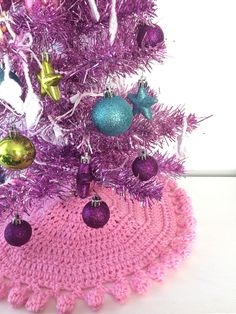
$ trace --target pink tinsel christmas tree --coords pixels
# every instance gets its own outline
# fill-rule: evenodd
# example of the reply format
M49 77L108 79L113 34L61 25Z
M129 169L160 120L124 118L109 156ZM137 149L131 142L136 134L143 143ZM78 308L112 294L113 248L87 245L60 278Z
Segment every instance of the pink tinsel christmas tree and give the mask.
M148 87L148 82L137 74L151 69L151 61L162 63L165 55L165 39L161 26L153 23L157 13L154 0L128 0L124 1L108 0L43 0L3 1L0 22L0 57L2 61L0 72L0 137L0 162L2 166L0 177L0 209L5 237L8 243L2 241L3 250L11 265L12 250L26 249L33 261L39 243L43 253L47 246L40 237L36 220L47 221L51 219L55 229L63 236L64 226L54 217L66 214L66 208L71 210L70 224L76 212L83 213L76 226L84 232L84 244L80 244L81 252L86 244L87 234L94 239L101 230L108 236L127 214L125 208L136 208L140 228L145 221L144 216L151 217L154 223L150 230L158 241L159 248L149 252L144 263L133 264L135 276L128 285L123 277L133 274L127 264L122 278L117 269L108 281L116 281L115 286L108 291L118 299L121 286L121 300L128 286L140 293L147 288L143 273L143 267L147 267L151 278L160 280L167 264L171 267L178 264L180 255L185 256L189 250L187 245L193 237L191 212L185 196L179 189L173 197L176 186L170 179L184 174L183 159L177 154L171 155L161 149L167 141L175 141L196 128L199 122L194 114L186 115L182 107L174 109L158 102L158 95ZM59 313L69 313L76 297L83 298L93 308L99 308L104 293L103 280L96 287L96 280L90 280L88 285L86 280L79 285L81 289L95 288L90 295L77 293L69 286L59 285L65 289L74 291L67 309L62 306L66 303L58 291L47 294L58 297ZM41 290L40 306L36 306L33 297L22 295L22 288L9 294L10 302L19 306L28 297L28 309L38 310L47 302ZM173 218L161 218L152 211L155 205L161 213L173 209L178 218L164 237L158 238L162 223ZM151 263L165 246L167 253L162 255L159 266L152 268ZM129 77L137 75L137 84L127 88ZM49 239L48 230L43 223L39 229ZM10 287L3 282L2 295L8 294ZM29 281L21 276L21 283L27 284L30 290L34 291ZM108 256L112 249L107 242L104 254ZM127 220L126 224L136 230L136 225ZM123 232L129 238L131 234L129 227ZM19 246L26 244L23 248L13 248L8 245ZM47 281L46 287L54 291ZM145 248L152 247L146 241ZM177 253L170 252L168 245ZM14 293L21 295L18 300ZM97 241L105 241L99 236ZM73 207L76 202L78 210ZM8 221L14 216L13 222ZM119 208L120 201L123 207Z

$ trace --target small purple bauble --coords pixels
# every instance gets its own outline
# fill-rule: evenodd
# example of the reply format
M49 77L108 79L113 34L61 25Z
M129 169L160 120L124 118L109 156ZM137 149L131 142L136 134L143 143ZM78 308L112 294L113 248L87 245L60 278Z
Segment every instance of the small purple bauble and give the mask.
M25 244L30 240L32 233L32 228L30 224L27 221L21 220L21 223L17 224L12 223L12 222L8 224L4 232L4 236L7 243L13 246L19 247Z
M3 11L8 11L10 8L12 4L12 0L0 0L0 4L2 8Z
M88 203L87 203L83 209L82 213L82 217L84 222L88 227L97 229L101 228L105 225L106 225L109 220L110 216L110 211L108 205L104 202L100 200L95 206L94 201L95 200L93 200Z
M153 177L157 175L158 171L158 165L156 159L151 156L147 156L146 158L138 157L135 159L132 165L132 170L134 175L140 179L142 181L147 181L151 179Z
M162 43L163 43L164 39L164 34L162 29L157 25L154 26L143 24L139 26L139 28L137 38L137 42L139 47L145 47L150 48L148 47L153 47L153 48Z

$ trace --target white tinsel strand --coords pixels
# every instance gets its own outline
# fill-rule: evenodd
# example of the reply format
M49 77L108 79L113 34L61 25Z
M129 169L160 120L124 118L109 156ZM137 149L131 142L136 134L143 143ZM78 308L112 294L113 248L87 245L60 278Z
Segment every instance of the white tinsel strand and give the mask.
M86 97L94 97L103 96L103 93L99 93L89 92L82 93L78 92L78 93L74 95L70 98L70 102L75 105L72 108L64 114L60 116L57 117L56 120L58 122L66 118L73 116L74 113L77 107L80 103L83 98Z
M27 58L24 52L25 50L28 51L30 50L33 40L32 36L30 33L26 33L20 40L15 40L15 43L17 43L18 52L22 59L22 62L23 70L27 86L27 95L25 101L23 105L24 109L26 123L27 129L31 129L36 127L39 121L43 111L40 101L37 95L34 93L32 84L30 78L29 73L29 69L27 61Z
M118 28L118 24L116 8L116 0L112 0L111 7L111 13L109 23L109 29L110 43L112 46L115 40Z
M31 129L37 125L42 114L42 107L38 98L33 91L33 89L29 75L29 71L27 62L27 58L24 51L30 51L31 46L33 42L32 34L27 33L22 36L16 36L15 32L11 29L11 23L12 21L6 13L2 18L3 18L7 28L12 38L11 42L13 42L17 47L18 52L22 59L23 69L28 89L26 98L24 103L21 98L22 93L22 89L19 84L9 77L10 69L9 59L7 55L4 56L5 69L5 73L4 80L0 86L0 94L2 99L11 106L16 113L21 115L25 114L26 123L27 129Z
M177 156L180 158L185 158L186 156L186 148L185 144L187 132L188 124L186 115L183 120L183 126L181 134L177 137Z
M23 62L23 69L28 89L26 98L24 104L24 108L26 123L27 129L30 129L36 127L39 121L43 111L40 101L36 94L34 93L31 81L29 75L29 70L28 65L24 60Z
M96 22L98 22L100 18L100 14L99 14L97 6L95 0L88 0L88 3L90 7L91 11L91 13Z

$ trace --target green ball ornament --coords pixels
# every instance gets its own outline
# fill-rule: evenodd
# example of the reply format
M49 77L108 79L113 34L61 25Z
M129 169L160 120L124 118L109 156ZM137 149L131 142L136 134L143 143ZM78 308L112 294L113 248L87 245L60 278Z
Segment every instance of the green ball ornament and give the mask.
M108 96L106 95L101 99L97 102L92 111L92 120L96 128L102 133L108 136L118 136L128 130L132 123L133 117L132 111L130 106L126 100L121 97L109 94Z
M4 138L0 142L0 164L4 167L10 170L22 170L27 168L33 163L36 153L35 147L31 141L26 137L17 132L11 132L10 135Z

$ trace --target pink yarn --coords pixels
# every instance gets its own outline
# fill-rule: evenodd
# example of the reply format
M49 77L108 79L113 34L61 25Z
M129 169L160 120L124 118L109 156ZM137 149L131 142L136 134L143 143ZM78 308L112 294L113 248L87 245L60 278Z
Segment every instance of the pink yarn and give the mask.
M109 293L114 297L117 302L121 303L121 304L125 302L129 296L131 292L131 289L128 280L127 280L121 279L123 280L118 281L112 285L113 286L109 289Z
M10 291L8 295L8 302L14 306L15 308L21 307L25 304L28 299L29 290L26 286L25 288L18 286L19 287L15 286Z
M43 311L50 297L56 298L57 314L71 314L77 300L84 300L93 311L100 309L104 301L105 292L111 295L119 302L125 302L132 290L138 294L143 294L148 290L151 280L162 281L168 269L177 267L185 256L190 253L190 245L194 237L195 221L193 217L189 198L183 190L178 188L175 182L171 180L166 180L162 201L154 203L151 208L141 206L139 202L117 195L114 190L96 187L96 191L109 206L111 213L111 219L103 229L90 229L82 221L81 212L88 199L83 200L73 197L66 200L47 201L41 209L34 209L30 217L24 218L32 224L33 232L31 241L23 247L18 248L9 246L2 236L0 240L0 298L8 297L8 301L15 307L25 305L26 309L33 312ZM0 225L0 231L2 235L8 220Z

